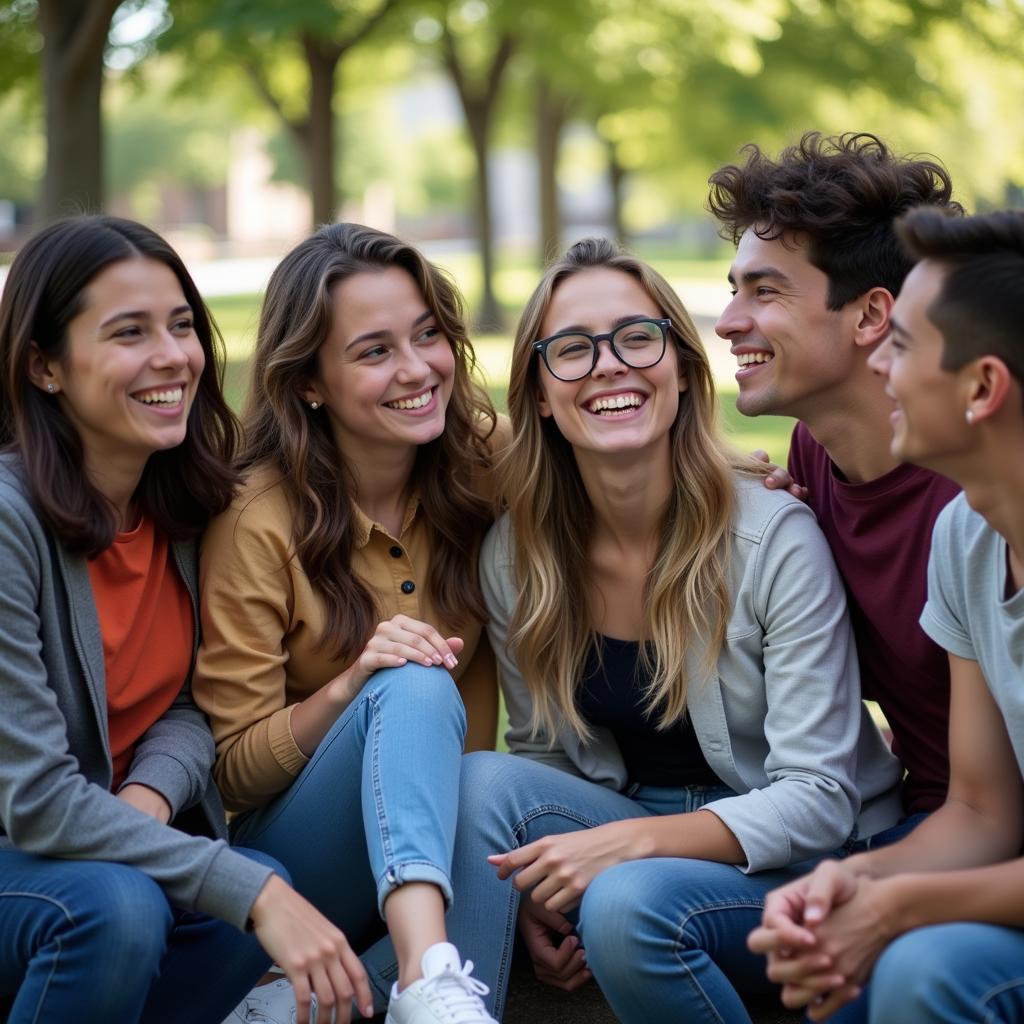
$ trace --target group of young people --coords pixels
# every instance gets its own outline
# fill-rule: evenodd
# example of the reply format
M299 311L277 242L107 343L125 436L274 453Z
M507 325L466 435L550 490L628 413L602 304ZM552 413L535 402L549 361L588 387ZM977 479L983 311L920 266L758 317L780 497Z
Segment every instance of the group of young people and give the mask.
M712 176L710 208L736 243L732 299L716 326L738 359L739 410L796 417L788 475L732 450L722 438L710 365L683 301L652 267L599 238L579 241L546 270L518 321L505 420L478 384L459 291L411 245L362 225L328 224L287 254L266 287L242 422L224 404L217 332L181 259L147 227L110 217L75 218L42 230L14 258L0 302L0 695L0 993L11 1021L344 1021L386 1013L388 1024L486 1024L501 1019L517 933L540 978L570 991L594 978L623 1022L749 1021L744 994L775 991L816 1019L1024 1021L1024 904L1014 896L1024 832L1024 704L1013 687L1023 665L1024 527L1016 455L1024 444L1024 214L962 217L941 165L895 155L873 135L808 136L773 160L756 148ZM507 753L494 752L499 680L508 713ZM860 697L877 700L893 731L890 751ZM285 976L257 986L272 961Z

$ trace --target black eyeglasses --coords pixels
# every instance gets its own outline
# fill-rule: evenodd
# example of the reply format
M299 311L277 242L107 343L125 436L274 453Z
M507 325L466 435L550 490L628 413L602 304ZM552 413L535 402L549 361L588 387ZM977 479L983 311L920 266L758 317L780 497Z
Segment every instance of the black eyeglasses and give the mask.
M600 341L607 341L615 357L627 367L641 369L656 365L664 357L671 321L667 319L638 318L622 324L611 332L593 335L575 331L562 332L534 343L533 348L542 358L547 369L556 379L566 382L581 380L592 372L598 359Z

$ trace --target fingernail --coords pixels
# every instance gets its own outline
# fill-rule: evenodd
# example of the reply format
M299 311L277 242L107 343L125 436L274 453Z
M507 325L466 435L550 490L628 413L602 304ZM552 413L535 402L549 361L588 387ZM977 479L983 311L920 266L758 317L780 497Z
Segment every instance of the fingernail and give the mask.
M444 663L449 669L454 668L458 664L457 660L453 654L448 654L444 659Z

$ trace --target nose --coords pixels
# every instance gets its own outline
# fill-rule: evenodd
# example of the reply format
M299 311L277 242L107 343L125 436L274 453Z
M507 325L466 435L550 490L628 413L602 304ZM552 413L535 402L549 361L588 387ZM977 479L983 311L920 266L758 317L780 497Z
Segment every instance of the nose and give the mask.
M396 379L403 383L417 383L425 379L430 371L430 367L423 355L413 344L399 346L397 351L398 359L398 365L396 371Z
M604 377L621 375L627 372L629 368L621 361L612 349L609 339L602 339L597 344L597 360L591 372L592 376Z
M157 344L154 356L154 363L157 367L179 369L189 365L191 349L202 353L201 347L194 335L190 333L187 338L179 337L171 330L166 327L158 330L157 337Z
M876 374L888 380L892 363L892 351L891 338L887 335L870 355L867 361L868 367Z
M722 339L731 340L733 336L749 333L752 328L752 320L745 310L740 295L735 295L726 306L715 325L715 331Z

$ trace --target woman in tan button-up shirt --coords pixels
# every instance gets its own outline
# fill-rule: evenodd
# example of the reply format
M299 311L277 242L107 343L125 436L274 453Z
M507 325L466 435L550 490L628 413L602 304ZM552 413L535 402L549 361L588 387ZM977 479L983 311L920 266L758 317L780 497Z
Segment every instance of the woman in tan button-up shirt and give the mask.
M388 1003L393 1024L433 1024L455 1019L444 1006L471 1006L466 1022L491 1021L455 948L447 942L443 915L453 896L449 879L462 750L493 747L498 702L493 657L481 628L486 616L476 574L480 542L493 517L490 477L496 418L484 391L472 380L473 359L455 286L413 248L386 234L354 224L327 225L287 255L270 279L262 312L246 413L245 483L229 510L214 521L204 539L201 568L203 640L194 682L195 698L210 718L217 744L216 772L237 841L275 855L291 872L295 885L364 949L381 935L380 910L393 943L378 943L366 958L379 1008ZM285 1021L291 994L283 982L252 992L251 1008Z

